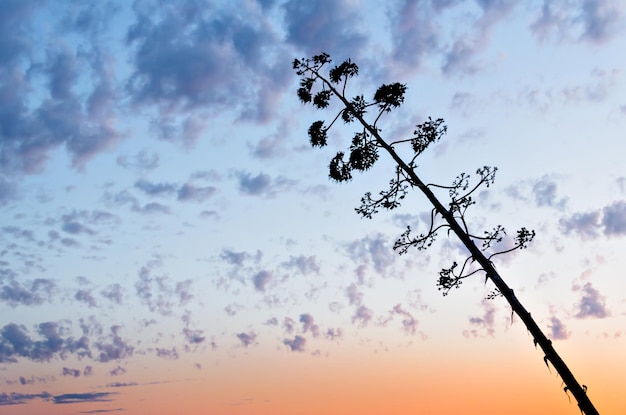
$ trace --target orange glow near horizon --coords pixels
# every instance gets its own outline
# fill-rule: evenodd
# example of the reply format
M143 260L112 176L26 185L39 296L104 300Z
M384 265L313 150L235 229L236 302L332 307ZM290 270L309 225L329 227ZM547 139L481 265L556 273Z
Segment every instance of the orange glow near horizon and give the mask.
M448 415L496 413L515 415L538 413L557 415L573 415L579 412L572 397L569 402L553 369L549 371L543 364L540 353L527 344L507 342L510 347L499 353L481 353L481 349L494 340L488 339L463 343L464 353L418 353L412 348L391 352L373 354L340 352L326 356L313 357L302 354L293 354L280 360L271 352L262 358L255 354L222 361L219 365L185 374L179 373L179 381L138 385L110 390L117 393L114 401L97 404L99 410L113 411L117 408L124 408L124 413L162 415L180 413L195 415L210 413L229 415L310 415L322 413L333 415L377 415L387 413L402 415L421 413ZM600 369L581 367L590 386L590 393L600 413L624 413L625 408L611 402L611 397L623 383L618 379L602 379ZM9 407L13 415L32 414L77 414L88 408L86 404L54 405L48 401L37 404Z

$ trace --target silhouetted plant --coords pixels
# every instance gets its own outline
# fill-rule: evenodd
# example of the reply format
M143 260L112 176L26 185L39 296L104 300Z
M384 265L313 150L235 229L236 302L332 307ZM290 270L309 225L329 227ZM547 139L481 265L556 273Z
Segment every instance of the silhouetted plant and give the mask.
M395 170L388 189L381 191L375 197L369 191L361 199L361 204L355 211L365 218L370 218L381 209L390 210L398 208L410 189L418 188L433 206L427 228L416 235L409 225L395 243L393 249L404 255L411 249L425 250L433 244L441 231L455 234L467 250L467 257L460 263L455 262L440 271L437 286L445 297L454 288L459 288L464 279L479 273L484 273L485 282L492 281L496 287L486 298L504 297L532 335L535 346L539 345L545 354L544 361L553 365L565 383L564 392L570 391L578 402L579 408L587 415L598 414L586 393L588 387L580 385L545 335L495 269L492 260L495 256L526 248L535 236L535 232L524 227L516 231L513 247L497 251L498 245L506 234L505 228L499 225L481 234L472 233L467 225L466 212L474 204L476 191L483 186L488 187L494 183L497 167L484 166L476 170L476 179L466 173L460 173L450 185L426 184L417 174L416 158L432 144L440 140L448 131L443 119L429 119L416 126L413 136L395 141L383 139L378 124L383 115L403 105L407 86L400 83L382 84L369 102L362 94L350 99L346 94L348 79L358 75L358 66L349 59L329 69L327 77L321 71L331 63L330 55L323 53L310 58L294 59L293 66L301 80L297 95L303 104L311 103L319 110L328 109L333 98L340 102L340 108L327 126L323 120L313 122L308 131L312 147L325 147L328 141L328 132L340 118L344 123L358 125L347 152L338 151L329 164L329 177L336 182L346 182L352 180L352 173L368 171L377 161L381 150L389 155L395 163ZM443 204L432 189L448 190L447 206ZM396 149L410 146L411 156L404 159Z

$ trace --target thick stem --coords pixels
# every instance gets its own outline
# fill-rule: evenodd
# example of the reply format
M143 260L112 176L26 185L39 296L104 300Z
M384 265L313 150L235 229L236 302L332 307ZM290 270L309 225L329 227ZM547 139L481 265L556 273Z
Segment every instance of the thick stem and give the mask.
M575 398L581 411L587 415L598 415L598 412L582 387L552 345L552 343L546 336L528 312L519 301L510 287L503 280L493 265L480 249L476 246L469 234L462 228L453 215L438 199L428 186L424 184L414 171L396 152L392 146L382 139L377 129L365 121L361 115L354 114L359 121L377 141L378 145L387 151L388 153L409 178L412 184L420 189L468 250L474 260L478 262L488 277L492 281L508 302L515 313L519 316L534 339L535 343L539 345L545 354L545 359L551 362L557 372L561 377L567 388ZM335 89L333 85L316 71L316 75L325 83L342 102L347 110L352 107L346 98Z

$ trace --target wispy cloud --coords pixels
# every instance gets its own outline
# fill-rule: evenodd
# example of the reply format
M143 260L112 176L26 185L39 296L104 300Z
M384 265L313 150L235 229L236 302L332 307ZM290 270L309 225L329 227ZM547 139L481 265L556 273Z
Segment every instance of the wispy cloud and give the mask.
M486 300L486 299L481 302L481 306L484 312L483 316L477 317L469 317L469 324L477 328L467 329L462 334L466 337L481 337L481 331L485 333L489 336L493 336L495 333L495 317L496 309L492 300Z
M117 394L112 392L92 392L90 393L74 393L58 395L53 397L53 402L56 404L69 404L89 402L108 402L112 401L111 396Z
M49 400L53 398L51 394L44 392L37 394L26 394L14 392L12 393L1 392L0 395L0 406L18 405L25 404L33 400Z
M542 41L547 39L557 33L560 39L566 39L586 41L597 43L604 43L616 35L620 27L619 22L624 10L623 4L618 1L608 0L586 0L573 3L564 1L555 1L545 0L536 20L530 26L531 31Z

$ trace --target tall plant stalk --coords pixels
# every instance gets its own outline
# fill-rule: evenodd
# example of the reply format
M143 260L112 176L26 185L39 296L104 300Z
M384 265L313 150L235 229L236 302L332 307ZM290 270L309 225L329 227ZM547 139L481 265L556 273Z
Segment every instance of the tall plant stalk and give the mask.
M318 109L327 109L333 97L339 100L341 108L327 126L324 121L315 121L307 131L313 147L326 147L329 129L340 119L346 124L354 124L358 127L347 153L339 152L331 159L329 166L329 177L335 181L344 182L351 180L353 171L362 172L370 169L378 159L381 149L395 161L395 173L389 184L389 189L381 192L374 198L371 193L366 193L356 211L363 217L371 218L380 208L390 210L398 208L410 189L419 189L432 205L430 225L426 231L415 236L409 226L394 245L394 249L405 255L410 248L422 250L431 246L439 232L444 229L455 234L467 250L468 256L460 266L455 261L451 267L440 270L437 286L446 296L452 288L458 288L464 279L478 273L484 273L485 281L490 280L496 287L489 297L503 296L522 321L532 336L535 345L543 349L545 365L552 364L565 384L564 391L574 396L581 411L587 415L599 414L587 394L587 387L580 384L538 325L497 271L492 260L494 256L525 248L535 235L534 231L522 228L516 232L514 247L500 251L494 250L506 234L505 228L499 225L481 235L471 233L465 219L467 209L475 203L472 196L479 187L492 185L497 168L485 166L477 170L478 180L474 183L469 174L461 173L450 186L427 184L418 176L415 160L431 144L437 141L448 131L442 119L430 119L416 127L413 136L395 141L388 141L383 138L378 124L385 114L400 106L404 101L406 86L400 83L384 84L378 88L372 100L366 100L362 94L350 99L346 95L347 81L358 74L358 66L349 59L329 70L327 76L321 72L331 61L329 54L322 53L311 58L293 60L293 66L300 78L300 86L297 92L300 101L306 104L311 103ZM433 188L448 190L449 196L447 207L434 193ZM397 149L409 145L413 154L408 158L401 156ZM373 117L373 121L366 121L366 114Z

